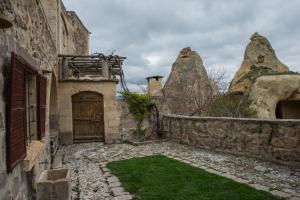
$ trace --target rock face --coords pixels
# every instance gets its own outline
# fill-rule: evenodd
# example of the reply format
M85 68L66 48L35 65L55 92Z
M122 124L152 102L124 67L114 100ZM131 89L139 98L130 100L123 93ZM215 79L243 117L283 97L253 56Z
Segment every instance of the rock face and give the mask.
M276 108L279 101L288 99L299 100L300 102L300 75L285 75L263 76L258 78L252 88L249 97L252 101L252 108L256 110L259 118L272 119L276 119Z
M180 53L177 58L176 62L173 64L171 72L163 89L164 93L163 100L164 107L164 111L168 113L183 115L203 115L205 111L205 106L208 102L212 95L212 87L208 78L207 73L203 65L203 61L197 52L191 50L188 46L187 48L182 49Z
M288 72L289 70L287 66L280 62L275 53L275 52L270 43L265 37L255 32L250 38L251 42L247 45L245 53L243 62L240 68L235 75L231 83L229 88L229 92L234 93L248 93L250 90L252 85L257 77L268 74L275 74Z

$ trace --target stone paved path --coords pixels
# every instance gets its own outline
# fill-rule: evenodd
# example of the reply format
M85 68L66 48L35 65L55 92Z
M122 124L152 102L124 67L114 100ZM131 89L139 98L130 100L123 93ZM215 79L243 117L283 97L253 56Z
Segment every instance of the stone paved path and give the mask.
M114 199L111 191L102 172L99 167L100 163L104 162L156 154L163 154L170 157L187 162L193 165L221 175L233 179L250 184L258 189L267 190L275 194L295 200L300 199L300 169L295 169L249 158L236 156L199 149L192 148L187 146L169 142L163 142L165 143L151 144L140 146L134 146L126 144L121 144L105 145L102 143L94 143L76 144L65 147L63 152L65 153L63 165L72 169L72 193L73 199L107 200Z

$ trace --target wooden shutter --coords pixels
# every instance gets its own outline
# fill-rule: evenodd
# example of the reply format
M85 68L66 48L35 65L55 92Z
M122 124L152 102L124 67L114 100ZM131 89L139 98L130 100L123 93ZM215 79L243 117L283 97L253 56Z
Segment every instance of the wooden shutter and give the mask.
M37 91L38 97L37 101L38 111L38 138L41 140L45 135L45 126L46 104L46 98L47 84L47 80L46 78L42 76L38 76L38 84Z
M7 103L7 138L6 136L7 144L7 169L11 172L14 167L21 161L26 157L26 104L25 81L26 76L25 65L19 57L12 52L11 67L10 85L9 92L9 99Z

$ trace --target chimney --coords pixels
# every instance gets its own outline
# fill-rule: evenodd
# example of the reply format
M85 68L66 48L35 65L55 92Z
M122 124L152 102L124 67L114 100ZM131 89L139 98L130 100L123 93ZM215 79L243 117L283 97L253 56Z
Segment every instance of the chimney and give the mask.
M162 82L163 76L153 76L145 78L147 79L147 87L148 95L151 97L161 97L163 95L162 88Z

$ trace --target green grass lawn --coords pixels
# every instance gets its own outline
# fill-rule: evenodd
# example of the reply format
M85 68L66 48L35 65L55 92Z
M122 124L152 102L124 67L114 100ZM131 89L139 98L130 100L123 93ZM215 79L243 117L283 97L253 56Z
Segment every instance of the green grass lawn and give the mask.
M209 173L203 170L161 155L157 155L148 157L138 158L108 163L107 167L111 170L112 174L116 175L120 180L124 189L135 196L135 199L150 200L231 200L276 200L280 198L274 196L269 193L263 191L259 191L244 184L241 184L220 176Z

